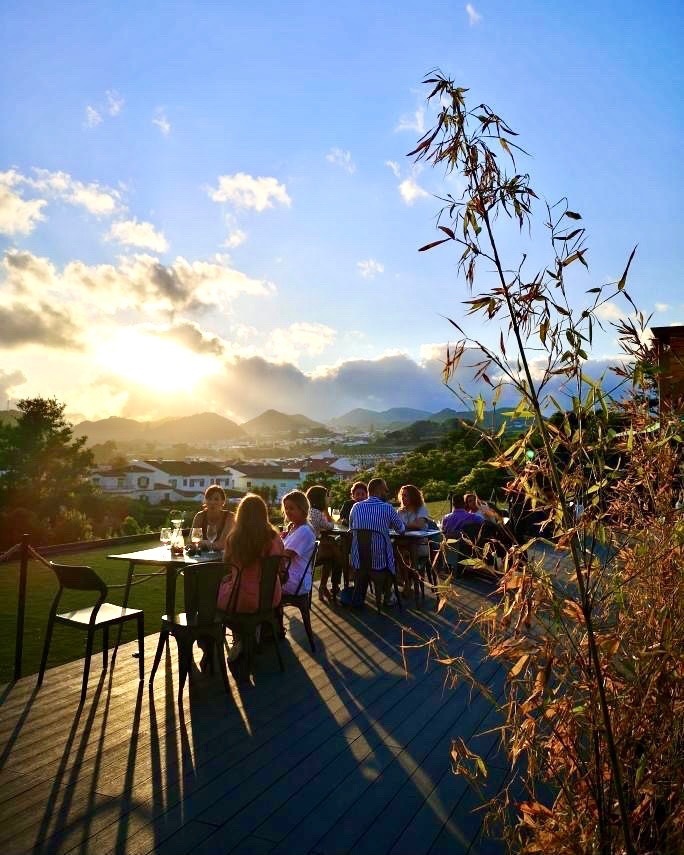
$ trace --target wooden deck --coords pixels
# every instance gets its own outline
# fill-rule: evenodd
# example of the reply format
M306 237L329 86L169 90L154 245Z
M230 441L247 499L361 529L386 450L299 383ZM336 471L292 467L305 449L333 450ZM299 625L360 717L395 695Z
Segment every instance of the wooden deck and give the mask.
M48 671L41 691L35 691L35 677L27 677L1 692L0 851L7 853L94 853L149 853L252 853L394 855L500 853L499 843L480 839L482 812L473 812L479 802L464 780L451 774L449 750L452 737L459 736L493 763L486 790L491 796L506 776L494 733L479 735L497 724L490 703L466 684L445 688L443 667L428 661L425 649L408 650L406 674L399 645L437 635L477 667L477 676L497 695L503 690L503 673L483 656L476 636L456 637L450 617L436 614L429 594L423 609L408 608L378 617L369 607L362 613L314 605L313 624L320 648L312 657L297 613L289 610L290 629L283 650L287 672L280 674L274 652L266 645L258 658L255 684L238 687L231 681L232 697L224 693L219 674L205 677L195 670L181 708L176 704L176 646L162 662L152 690L138 680L134 643L120 647L114 668L102 673L94 657L87 702L77 715L83 660ZM146 638L146 674L158 638Z

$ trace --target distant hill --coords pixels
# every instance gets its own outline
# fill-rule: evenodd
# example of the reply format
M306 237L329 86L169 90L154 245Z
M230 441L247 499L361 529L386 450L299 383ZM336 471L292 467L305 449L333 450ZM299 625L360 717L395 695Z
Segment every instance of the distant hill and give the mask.
M74 436L87 436L89 445L99 444L107 441L122 442L134 441L141 438L148 428L148 424L139 422L134 419L115 417L92 421L83 421L73 426Z
M234 422L215 413L206 412L189 416L165 420L150 427L145 434L145 440L163 443L196 443L206 441L213 441L245 439L245 431Z
M443 422L455 419L472 419L473 415L472 411L459 411L449 408L445 408L429 416L429 420L435 422Z
M383 411L376 411L360 408L354 409L343 415L329 421L330 425L338 429L351 428L362 430L368 430L372 429L385 430L409 424L421 420L429 419L432 415L427 411L401 407L396 407Z
M203 413L177 418L169 418L152 422L140 422L134 419L115 417L94 421L84 421L74 426L75 436L87 435L89 446L109 441L122 442L143 441L169 444L242 439L245 435L241 428L234 422L214 413Z
M275 436L294 432L301 433L320 432L321 435L328 433L328 429L320 423L300 414L290 415L271 409L256 417L243 423L240 428L252 437L263 436Z

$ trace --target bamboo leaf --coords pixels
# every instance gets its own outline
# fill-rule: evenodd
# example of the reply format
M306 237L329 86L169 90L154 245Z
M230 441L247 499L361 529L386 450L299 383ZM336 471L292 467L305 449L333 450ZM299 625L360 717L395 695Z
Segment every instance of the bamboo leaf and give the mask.
M625 288L628 273L630 266L635 254L637 248L636 244L635 246L630 254L627 264L623 273L620 279L617 284L617 289L621 291Z

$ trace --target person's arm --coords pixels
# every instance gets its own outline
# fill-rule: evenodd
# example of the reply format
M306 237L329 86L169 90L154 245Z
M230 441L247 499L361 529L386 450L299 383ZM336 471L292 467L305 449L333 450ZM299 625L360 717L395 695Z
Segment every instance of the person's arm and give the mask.
M418 515L415 520L409 523L406 523L406 530L413 531L418 531L428 529L428 517L429 515L425 507L421 507L417 512Z
M223 527L214 543L214 547L216 550L220 550L224 549L229 534L234 524L234 517L233 513L229 511L226 517Z
M330 516L326 511L320 511L319 530L324 531L331 531L334 527L334 522Z
M390 527L394 529L397 533L401 534L406 530L406 526L404 522L399 515L395 509L390 506L390 513L389 517L390 523Z

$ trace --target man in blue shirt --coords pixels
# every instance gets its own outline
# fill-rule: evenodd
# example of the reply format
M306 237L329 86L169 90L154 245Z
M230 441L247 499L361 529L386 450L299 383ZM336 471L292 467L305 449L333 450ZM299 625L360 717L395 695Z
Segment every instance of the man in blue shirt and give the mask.
M466 509L464 499L454 494L452 497L452 512L444 517L441 524L443 535L448 536L458 533L465 526L475 524L482 524L485 520L484 516L478 512L474 512Z
M352 534L352 540L350 561L352 568L358 571L361 563L359 554L358 541L355 531L362 529L372 530L371 545L371 570L376 571L386 571L388 584L395 573L394 552L390 537L390 529L402 534L405 530L405 525L395 509L387 502L389 492L384 479L376 478L370 481L368 485L369 498L354 505L350 513L350 530ZM364 584L355 586L354 606L362 604L366 593L367 579ZM385 604L390 606L393 602L386 587Z

